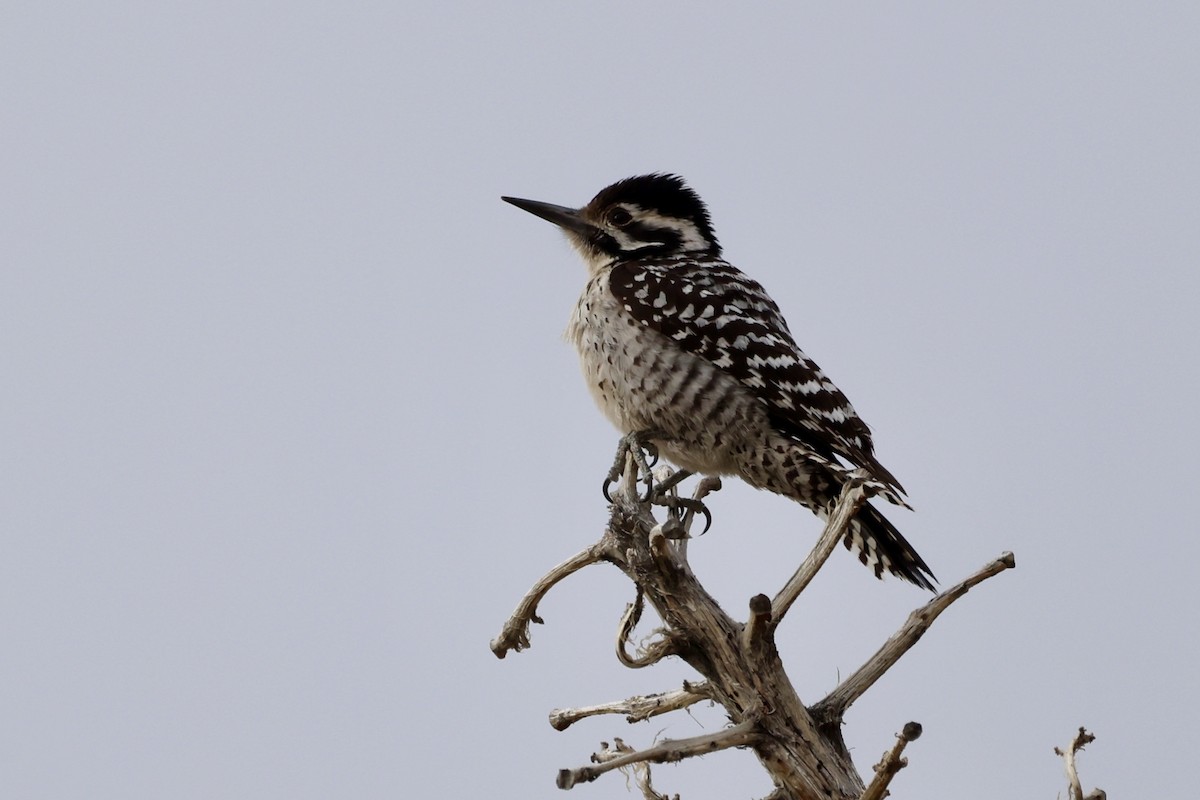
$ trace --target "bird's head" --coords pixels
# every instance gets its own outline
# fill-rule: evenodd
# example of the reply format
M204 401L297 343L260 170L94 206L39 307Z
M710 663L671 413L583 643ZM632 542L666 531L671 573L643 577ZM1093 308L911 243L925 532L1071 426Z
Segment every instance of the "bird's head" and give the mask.
M503 200L559 226L583 256L591 270L595 271L609 264L631 258L658 257L688 254L720 255L720 247L703 201L680 177L668 174L653 174L628 178L603 189L586 205L579 209L506 196Z

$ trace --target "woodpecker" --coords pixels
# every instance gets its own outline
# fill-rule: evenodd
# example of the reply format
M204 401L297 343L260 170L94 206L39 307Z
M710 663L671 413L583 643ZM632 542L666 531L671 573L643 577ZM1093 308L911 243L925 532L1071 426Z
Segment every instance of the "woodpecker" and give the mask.
M603 413L625 435L647 432L648 440L666 458L687 472L738 476L752 486L791 498L825 519L831 514L851 468L865 469L888 500L904 506L902 485L875 457L871 432L845 396L796 344L777 305L760 285L724 260L705 203L678 175L658 173L628 178L606 187L581 209L510 197L501 199L560 227L586 263L589 278L571 317L566 335L578 350L587 385ZM934 576L925 562L880 511L867 502L852 521L844 542L880 578L884 571L932 591Z

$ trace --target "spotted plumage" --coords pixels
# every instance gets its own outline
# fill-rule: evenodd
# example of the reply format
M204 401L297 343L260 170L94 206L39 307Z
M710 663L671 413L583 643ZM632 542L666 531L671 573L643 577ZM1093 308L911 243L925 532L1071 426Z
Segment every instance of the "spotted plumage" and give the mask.
M587 385L604 413L622 433L654 429L666 435L655 443L666 457L687 471L738 476L754 486L793 498L824 518L832 511L849 466L864 468L885 490L885 497L902 505L903 487L875 458L871 432L845 396L796 344L779 309L762 287L724 260L705 205L676 175L649 175L624 180L606 188L581 210L511 198L505 200L560 225L588 264L589 280L568 325L568 337L578 349ZM932 588L930 568L879 510L867 504L853 520L846 542L878 576L885 570L925 588Z

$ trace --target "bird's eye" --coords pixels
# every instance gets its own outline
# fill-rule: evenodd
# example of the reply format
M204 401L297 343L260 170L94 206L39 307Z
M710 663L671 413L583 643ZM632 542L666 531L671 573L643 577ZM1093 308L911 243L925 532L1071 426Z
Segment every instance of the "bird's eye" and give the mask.
M609 211L608 216L609 223L618 228L622 228L630 224L634 220L629 211L621 207L616 207Z

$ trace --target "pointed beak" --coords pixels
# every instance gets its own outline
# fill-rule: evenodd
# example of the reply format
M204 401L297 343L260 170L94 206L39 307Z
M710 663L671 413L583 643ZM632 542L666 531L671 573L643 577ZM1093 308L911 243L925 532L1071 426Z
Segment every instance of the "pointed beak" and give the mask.
M594 227L582 218L578 209L571 208L538 201L504 196L502 200L571 232L586 236L593 232Z

